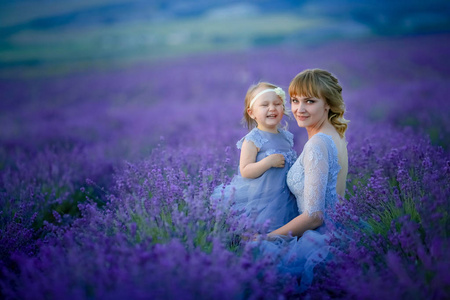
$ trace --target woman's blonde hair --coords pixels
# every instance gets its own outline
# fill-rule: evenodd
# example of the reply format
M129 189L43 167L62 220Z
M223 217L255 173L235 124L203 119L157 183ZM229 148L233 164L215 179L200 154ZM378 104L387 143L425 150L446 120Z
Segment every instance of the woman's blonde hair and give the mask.
M349 121L344 118L345 106L342 96L342 88L339 84L337 78L327 71L319 69L308 69L297 74L290 84L289 89L289 93L290 97L300 96L320 98L326 101L330 108L328 112L328 118L330 122L336 129L340 136L344 137Z
M257 124L255 120L251 118L247 111L250 106L251 101L255 95L255 91L260 87L266 87L264 88L274 89L279 87L275 85L267 82L260 82L251 86L250 86L246 94L245 99L245 105L244 107L242 123L243 123L247 126L248 130L250 130L255 127L257 126ZM283 111L284 115L289 116L288 112L285 106L285 101L283 101Z

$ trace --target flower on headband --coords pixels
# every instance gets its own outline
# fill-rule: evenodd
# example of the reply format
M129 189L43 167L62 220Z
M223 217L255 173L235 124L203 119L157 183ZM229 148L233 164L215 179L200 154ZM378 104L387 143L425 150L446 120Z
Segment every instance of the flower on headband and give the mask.
M276 87L274 90L275 94L276 93L284 102L286 97L285 94L285 93L283 89L279 87Z

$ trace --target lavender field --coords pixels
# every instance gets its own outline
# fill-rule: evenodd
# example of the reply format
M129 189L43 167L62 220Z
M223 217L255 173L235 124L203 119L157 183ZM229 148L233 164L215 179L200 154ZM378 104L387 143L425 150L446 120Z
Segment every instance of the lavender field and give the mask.
M273 47L216 54L195 55L121 69L75 73L52 77L0 79L0 298L21 299L286 299L304 296L313 299L450 299L450 182L450 108L448 98L450 94L450 34L430 35L334 42L308 47ZM215 186L230 180L237 170L239 152L234 145L246 132L240 122L245 93L250 84L263 80L287 87L291 79L304 68L327 69L340 79L347 107L349 163L348 190L334 218L340 225L332 242L334 258L321 266L312 287L303 296L296 292L297 279L277 272L276 261L255 254L255 245L235 238L253 234L258 228L221 202L208 199ZM287 119L295 138L295 149L299 154L308 136L293 121Z

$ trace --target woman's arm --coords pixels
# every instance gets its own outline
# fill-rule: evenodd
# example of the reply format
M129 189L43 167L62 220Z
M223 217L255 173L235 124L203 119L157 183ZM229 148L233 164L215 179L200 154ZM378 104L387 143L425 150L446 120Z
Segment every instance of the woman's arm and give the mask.
M280 154L273 154L266 157L258 162L256 160L258 149L254 144L255 143L245 140L244 141L241 148L240 163L240 172L242 177L249 178L256 178L262 175L266 171L272 167L284 167L284 155Z
M270 233L269 236L274 235L287 235L290 233L294 236L301 236L306 230L314 230L323 224L323 212L325 209L325 201L328 178L329 167L328 156L326 145L320 138L315 138L305 145L303 160L304 170L304 188L302 198L302 205L298 205L303 208L303 213L298 216L282 227Z
M268 236L283 235L302 236L305 231L309 230L313 230L321 226L323 223L322 212L317 212L310 216L307 212L305 212L293 219L288 223L280 228L277 229L269 233Z

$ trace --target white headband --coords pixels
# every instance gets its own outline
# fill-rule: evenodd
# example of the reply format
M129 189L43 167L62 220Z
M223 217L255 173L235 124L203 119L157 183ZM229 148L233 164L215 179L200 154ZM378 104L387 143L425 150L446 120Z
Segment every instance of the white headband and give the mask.
M250 109L254 103L257 99L257 98L263 94L271 91L276 93L283 101L283 105L285 106L285 93L282 88L278 87L277 87L273 89L266 89L260 92L256 95L254 97L251 101L249 107Z

